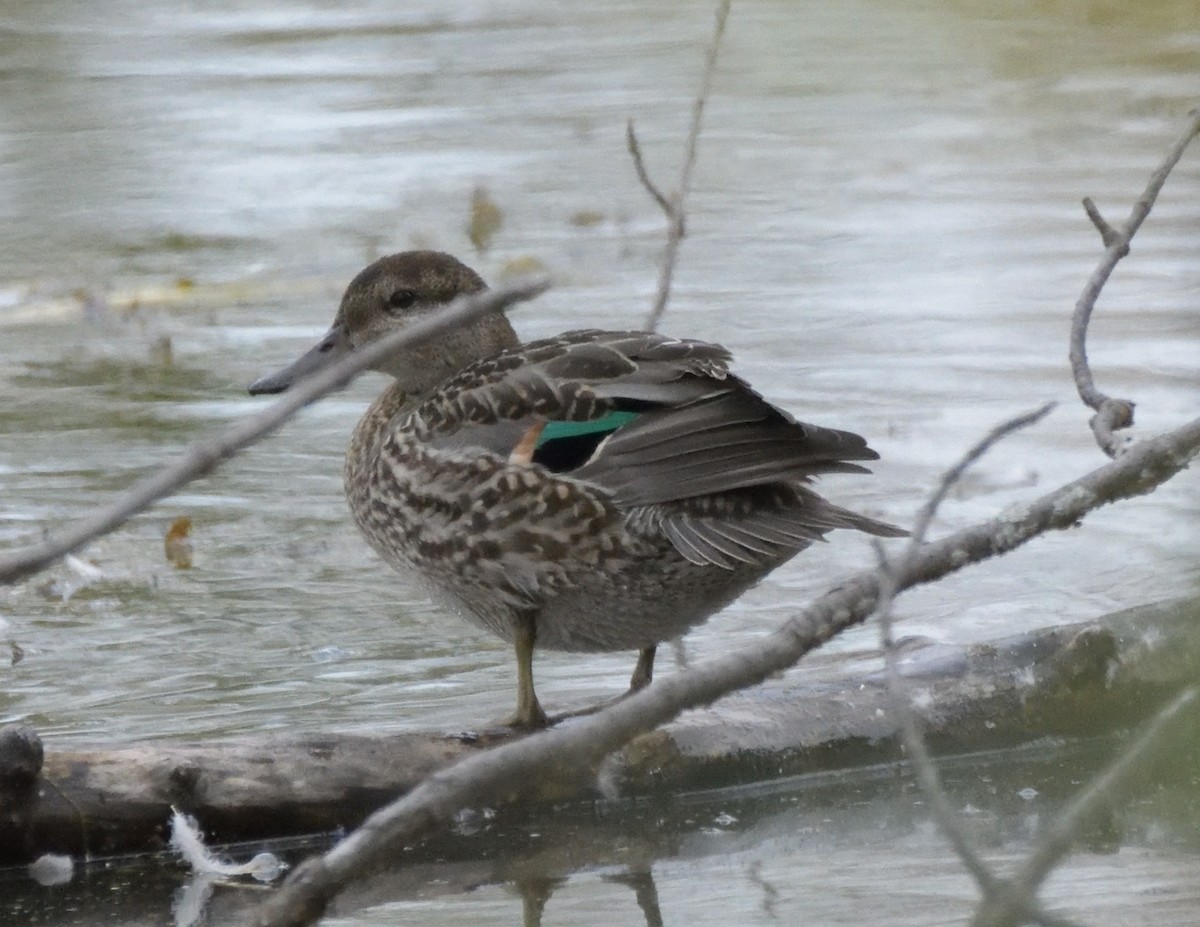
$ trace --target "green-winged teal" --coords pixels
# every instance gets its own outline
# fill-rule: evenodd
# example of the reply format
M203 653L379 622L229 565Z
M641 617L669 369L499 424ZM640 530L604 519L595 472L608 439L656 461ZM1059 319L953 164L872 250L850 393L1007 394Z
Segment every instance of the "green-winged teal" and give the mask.
M522 345L504 315L493 315L388 360L376 369L394 379L366 411L350 439L344 481L352 514L369 543L391 566L418 575L438 599L515 646L518 671L517 725L538 726L547 720L534 691L532 661L535 647L576 651L640 650L630 687L638 689L651 680L655 647L705 620L774 569L837 527L888 537L904 533L893 526L853 513L821 498L807 486L817 474L869 471L855 463L879 456L856 434L797 422L727 371L730 354L718 345L637 331L578 330ZM357 275L347 289L331 328L318 345L285 370L255 381L251 393L280 392L297 378L465 293L486 287L475 272L447 254L416 250L379 259Z

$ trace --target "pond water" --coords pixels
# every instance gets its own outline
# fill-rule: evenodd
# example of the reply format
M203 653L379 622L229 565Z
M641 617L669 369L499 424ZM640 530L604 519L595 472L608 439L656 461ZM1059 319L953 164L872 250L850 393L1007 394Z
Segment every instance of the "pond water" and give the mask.
M661 214L636 181L624 144L625 119L635 119L650 171L666 189L674 184L713 14L706 4L609 2L309 3L7 2L0 21L0 546L17 546L103 502L184 448L263 406L244 386L303 350L326 327L348 278L376 255L415 246L449 249L495 281L524 266L549 269L555 288L513 315L526 338L581 326L638 327L651 304L664 233ZM994 450L941 511L938 534L978 521L1101 465L1065 361L1070 311L1101 250L1078 200L1090 194L1112 222L1121 219L1199 99L1200 12L1191 0L1120 4L1097 0L979 5L936 0L745 1L734 6L708 108L674 294L662 330L725 343L755 387L802 419L861 432L883 456L872 476L827 478L821 491L840 503L904 524L957 455L1000 420L1056 399L1053 416ZM85 578L64 565L0 593L0 613L25 659L0 669L0 719L29 721L52 743L234 735L274 730L465 729L509 712L514 679L508 647L428 603L371 555L351 524L341 493L341 453L357 415L382 384L372 374L83 553L103 575ZM1152 495L1090 516L1085 524L902 600L902 631L948 641L981 640L1195 592L1200 571L1200 485L1193 471ZM1200 149L1191 150L1103 295L1088 346L1100 388L1136 400L1139 436L1191 419L1199 402ZM773 919L747 869L759 858L782 893L809 895L835 870L851 875L817 923L874 919L879 898L852 890L862 868L897 889L928 859L930 893L967 894L967 883L904 792L890 797L910 824L880 838L889 851L917 842L904 867L883 873L857 830L870 814L846 822L834 855L818 841L747 839L692 862L666 850L671 920L756 923ZM862 537L840 536L795 560L683 642L691 661L761 637L806 599L873 557ZM544 654L537 665L539 691L550 708L587 704L624 688L633 656ZM407 903L422 922L491 923L520 917L515 895L454 889ZM609 923L606 874L585 867L546 909L575 924ZM478 255L467 236L470 197L484 186L504 216L490 249ZM193 521L193 568L176 570L163 558L163 532L181 515ZM1176 887L1174 851L1126 846L1161 883ZM336 923L391 923L397 910L364 908ZM855 650L875 644L870 626L830 645ZM734 872L702 911L693 892ZM1077 885L1108 878L1111 861L1098 858ZM912 923L959 922L958 909L920 915ZM1111 924L1128 908L1134 890L1114 897Z

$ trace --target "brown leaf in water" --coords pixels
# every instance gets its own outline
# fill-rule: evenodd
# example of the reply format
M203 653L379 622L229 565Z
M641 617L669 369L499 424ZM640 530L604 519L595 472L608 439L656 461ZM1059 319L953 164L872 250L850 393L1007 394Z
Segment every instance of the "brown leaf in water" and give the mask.
M178 569L190 569L193 564L192 559L193 547L190 539L192 528L192 523L190 517L182 516L173 521L165 535L164 542L164 550L167 561Z
M486 188L479 186L472 192L468 230L468 236L477 251L482 253L490 247L493 238L500 228L503 220L502 212L490 196Z
M597 210L585 209L580 209L573 213L569 218L569 223L573 226L579 228L589 228L598 225L604 221L605 217L603 213Z
M536 257L531 255L527 255L514 258L504 263L497 273L500 280L508 281L526 275L549 273L546 265Z

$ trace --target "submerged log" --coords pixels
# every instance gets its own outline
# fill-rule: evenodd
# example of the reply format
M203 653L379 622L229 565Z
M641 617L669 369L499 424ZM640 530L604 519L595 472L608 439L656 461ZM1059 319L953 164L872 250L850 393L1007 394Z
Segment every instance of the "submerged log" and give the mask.
M259 736L199 743L154 743L45 749L33 730L18 724L0 731L0 865L23 864L47 852L92 857L163 850L172 806L195 816L210 839L220 843L279 838L353 828L370 812L408 790L432 772L473 751L522 735L509 731L454 734ZM1199 603L1186 601L1122 612L1092 624L1059 627L979 645L953 646L912 639L902 642L903 672L932 749L944 755L1010 746L1049 736L1095 735L1138 724L1197 673ZM775 778L784 775L897 761L901 758L884 676L875 655L817 655L805 661L805 672L727 698L631 742L604 772L625 793L683 789ZM587 797L598 789L595 780L571 784L574 794ZM562 800L562 783L554 783L545 799Z

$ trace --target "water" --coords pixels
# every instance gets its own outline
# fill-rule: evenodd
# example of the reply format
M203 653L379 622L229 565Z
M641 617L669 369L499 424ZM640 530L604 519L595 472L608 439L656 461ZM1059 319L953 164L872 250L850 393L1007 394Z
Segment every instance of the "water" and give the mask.
M454 251L494 281L531 258L555 273L556 288L513 316L527 338L585 325L636 327L649 309L662 242L662 216L637 184L624 149L625 119L634 117L652 175L671 189L712 18L705 5L602 2L552 9L533 2L304 5L117 3L8 2L0 19L0 541L15 546L105 500L194 441L261 407L244 385L296 355L326 327L344 282L375 255L419 244ZM963 527L1102 464L1064 362L1070 310L1100 250L1077 201L1090 194L1112 222L1122 218L1196 100L1200 13L1186 0L1119 7L1083 0L1006 6L1003 15L949 2L823 4L750 0L735 5L707 113L676 289L663 330L724 342L755 387L802 418L863 433L883 456L872 477L827 478L821 489L835 501L905 523L947 465L995 422L1054 398L1062 404L1049 420L997 448L942 510L936 532ZM272 730L462 729L509 712L514 679L507 647L428 604L369 554L344 511L340 454L358 413L381 384L370 376L86 551L105 578L83 589L65 566L0 593L0 608L26 658L0 671L0 718L29 720L53 743L248 734ZM947 640L985 639L1195 591L1200 497L1194 472L1167 487L901 601L902 631ZM1197 405L1200 149L1190 151L1100 302L1089 349L1100 388L1136 400L1139 436L1193 418ZM838 536L779 572L685 641L692 661L757 638L812 594L872 557L865 539ZM550 708L582 704L621 691L633 656L549 654L538 660L539 693ZM491 251L476 256L465 234L470 191L483 184L505 219ZM161 553L165 528L181 514L194 521L195 567L175 571ZM877 632L866 627L832 646L871 647ZM841 917L860 920L863 908L847 898Z

